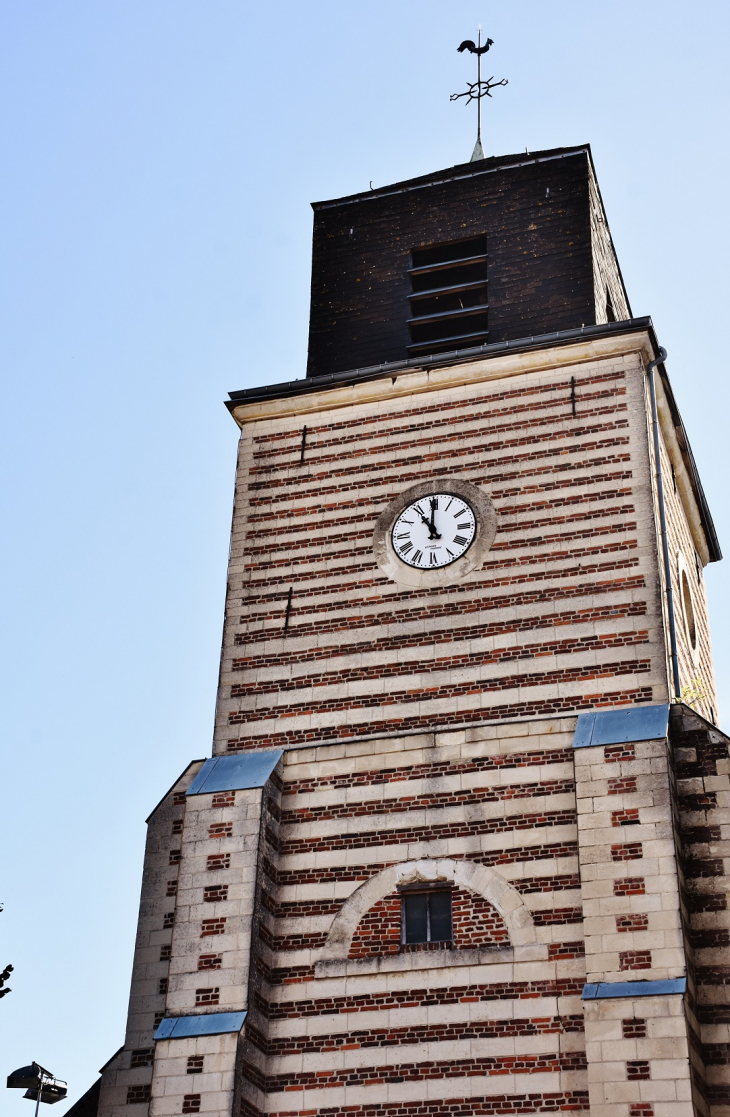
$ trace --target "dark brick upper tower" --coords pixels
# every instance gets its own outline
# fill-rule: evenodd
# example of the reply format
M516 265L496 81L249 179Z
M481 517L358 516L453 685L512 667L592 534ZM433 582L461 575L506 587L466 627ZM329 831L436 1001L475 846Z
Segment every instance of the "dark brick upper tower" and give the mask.
M307 373L309 377L472 347L632 317L601 200L588 145L522 155L486 159L345 198L315 203L310 329Z

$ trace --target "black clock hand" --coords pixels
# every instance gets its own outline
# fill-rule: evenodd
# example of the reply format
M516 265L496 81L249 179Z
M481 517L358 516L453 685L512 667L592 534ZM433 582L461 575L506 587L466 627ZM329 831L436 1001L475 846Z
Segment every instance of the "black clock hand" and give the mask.
M433 522L433 511L432 514L432 519L430 522L419 509L417 509L419 515L423 522L427 527L429 531L429 539L440 539L441 535L435 532L435 528Z

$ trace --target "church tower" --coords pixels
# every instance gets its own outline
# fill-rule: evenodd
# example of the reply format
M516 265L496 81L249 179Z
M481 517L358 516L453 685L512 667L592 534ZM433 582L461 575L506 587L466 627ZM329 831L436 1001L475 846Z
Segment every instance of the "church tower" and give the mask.
M311 321L306 378L232 393L228 407L241 433L213 756L191 762L150 815L126 1039L82 1104L101 1117L264 1117L460 1117L588 1111L595 1117L727 1117L730 1104L730 920L722 825L730 822L729 738L719 731L703 569L722 555L651 320L632 316L587 145L483 160L314 206Z

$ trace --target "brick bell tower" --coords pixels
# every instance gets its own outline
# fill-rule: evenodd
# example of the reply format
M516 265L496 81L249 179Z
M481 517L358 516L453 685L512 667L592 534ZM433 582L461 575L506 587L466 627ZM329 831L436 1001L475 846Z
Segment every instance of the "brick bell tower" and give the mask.
M191 762L151 814L125 1043L77 1108L77 1117L162 1117L196 1113L227 1117L463 1117L589 1110L593 1117L727 1117L730 1100L730 922L723 824L730 822L729 740L719 728L703 571L721 552L651 321L631 314L587 145L475 162L314 207L311 325L307 378L232 394L228 407L241 432L221 673L212 757Z

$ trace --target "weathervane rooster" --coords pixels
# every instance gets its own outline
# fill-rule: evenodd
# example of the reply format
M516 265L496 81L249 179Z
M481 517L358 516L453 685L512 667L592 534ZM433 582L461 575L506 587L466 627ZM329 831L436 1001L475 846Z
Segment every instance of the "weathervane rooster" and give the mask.
M465 50L469 50L472 53L479 55L486 53L493 44L493 40L489 37L484 46L477 46L473 40L464 40L457 49L457 52L461 53Z
M477 55L477 81L473 83L467 82L467 91L451 95L449 100L454 101L465 97L467 105L473 100L477 100L477 114L478 120L477 139L470 161L485 159L481 136L481 100L484 95L491 97L491 89L509 84L506 78L495 82L493 76L483 81L481 77L481 56L488 52L493 42L492 38L487 38L486 43L481 45L481 28L479 28L477 45L473 40L464 40L457 49L460 54L467 50L471 53Z

